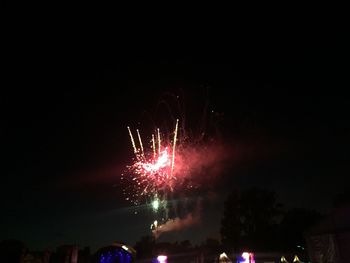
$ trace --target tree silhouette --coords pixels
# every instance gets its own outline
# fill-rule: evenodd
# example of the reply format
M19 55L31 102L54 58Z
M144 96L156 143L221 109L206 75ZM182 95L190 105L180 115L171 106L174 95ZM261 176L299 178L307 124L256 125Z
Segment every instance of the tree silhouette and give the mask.
M221 230L220 228L222 242L226 245L233 246L234 250L239 250L239 243L241 238L242 228L239 211L240 207L240 199L238 191L234 190L228 197L224 204L224 208L223 217L221 221Z
M0 242L0 253L1 261L11 263L20 263L21 261L21 257L22 257L26 254L27 250L25 244L21 241L13 239L7 239L9 240L4 240Z
M191 249L192 247L192 245L190 241L188 240L184 240L180 242L179 246L181 247L182 251L187 251Z
M304 236L304 232L318 221L321 219L321 214L315 211L301 208L295 208L286 212L281 222L279 230L279 239L284 242L279 243L281 248L285 250L292 250L296 249L298 245L304 248L306 242Z
M236 250L245 248L254 249L268 249L272 247L276 244L276 227L281 211L280 209L281 205L276 203L276 196L275 192L257 188L252 188L239 192L234 189L227 199L224 205L224 212L221 224L221 232L222 242L226 245L228 245Z
M346 189L342 192L337 194L333 199L332 203L334 208L338 208L344 206L349 206L350 204L350 188Z
M151 236L144 236L138 241L137 241L134 247L137 253L137 258L149 258L153 256L153 252L155 247L155 241L153 237Z

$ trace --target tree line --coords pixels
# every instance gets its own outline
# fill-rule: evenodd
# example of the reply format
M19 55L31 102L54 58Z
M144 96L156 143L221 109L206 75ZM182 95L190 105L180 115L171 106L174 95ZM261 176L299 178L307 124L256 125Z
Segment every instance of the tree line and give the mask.
M277 196L274 191L258 188L248 188L250 189L240 190L236 189L231 191L224 204L224 210L222 216L220 230L221 240L209 238L198 245L193 246L189 240L174 243L164 242L159 243L151 236L144 236L134 245L139 258L148 258L160 251L165 251L168 253L188 253L199 250L211 253L218 253L222 251L240 252L244 250L265 252L270 251L300 252L306 245L304 234L307 229L318 222L323 217L320 213L311 209L299 208L285 209L284 205L278 202Z

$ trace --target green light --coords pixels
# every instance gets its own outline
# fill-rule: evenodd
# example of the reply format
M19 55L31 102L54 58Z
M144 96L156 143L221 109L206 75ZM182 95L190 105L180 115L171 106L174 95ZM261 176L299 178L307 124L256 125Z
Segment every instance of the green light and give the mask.
M160 200L156 199L152 202L152 206L154 210L158 210L159 206L159 201Z

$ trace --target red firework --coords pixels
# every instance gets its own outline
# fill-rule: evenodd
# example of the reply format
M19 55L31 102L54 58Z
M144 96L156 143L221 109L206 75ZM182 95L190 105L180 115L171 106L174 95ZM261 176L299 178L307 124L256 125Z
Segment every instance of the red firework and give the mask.
M131 131L128 126L128 130L135 155L135 163L127 167L134 176L132 180L135 181L140 191L139 195L143 195L160 196L159 191L172 191L176 178L174 174L175 163L176 145L178 129L178 120L177 120L174 132L173 140L171 144L164 146L162 143L161 137L159 129L157 129L157 133L155 137L152 133L152 152L145 152L143 146L139 130L135 130L137 131L139 146L137 147Z

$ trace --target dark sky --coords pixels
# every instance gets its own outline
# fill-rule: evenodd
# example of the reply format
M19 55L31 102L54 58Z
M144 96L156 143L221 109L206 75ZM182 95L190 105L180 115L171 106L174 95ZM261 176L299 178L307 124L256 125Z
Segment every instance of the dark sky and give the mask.
M124 201L120 191L119 175L132 155L126 126L145 122L144 112L152 112L164 92L181 93L189 110L188 117L195 120L203 99L209 101L209 108L222 115L219 127L222 138L235 145L237 157L208 192L203 192L202 224L167 236L170 240L190 238L195 243L210 237L219 237L218 232L223 200L230 188L257 186L273 189L287 206L302 206L325 211L329 209L334 195L345 190L346 177L349 172L349 96L343 90L346 86L341 77L346 70L340 66L342 52L325 42L320 42L305 32L297 38L285 35L268 42L269 36L263 34L238 44L221 39L208 40L200 37L188 41L168 38L155 45L148 42L138 46L137 41L115 45L104 39L96 46L83 41L78 44L49 36L45 42L34 40L32 44L22 45L17 42L10 48L3 72L1 98L2 117L1 132L2 167L0 239L13 238L22 240L31 248L42 248L67 243L77 243L82 246L89 245L94 248L119 240L132 244L141 236L149 233L149 226L152 216L146 208L141 208L138 215L134 215L134 210Z

